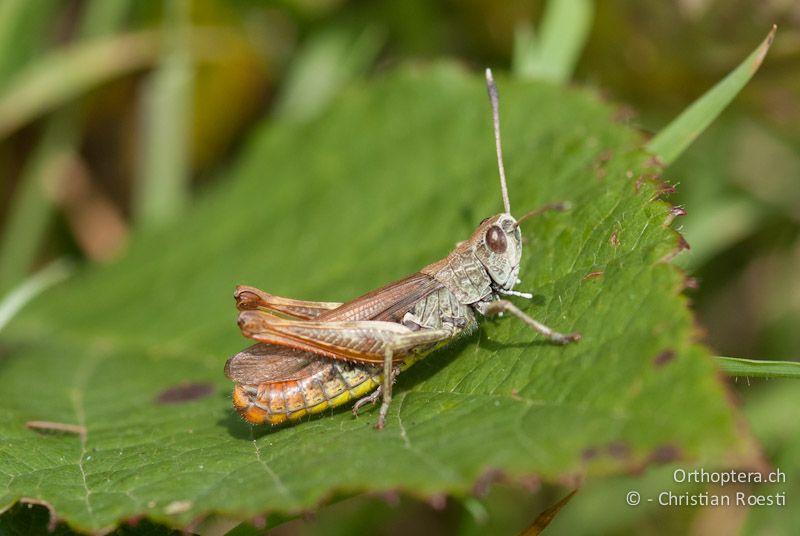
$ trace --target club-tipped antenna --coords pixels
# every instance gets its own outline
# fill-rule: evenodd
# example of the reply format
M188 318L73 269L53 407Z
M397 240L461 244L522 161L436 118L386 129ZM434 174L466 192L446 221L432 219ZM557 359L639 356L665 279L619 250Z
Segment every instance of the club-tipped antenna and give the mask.
M505 211L508 215L511 213L503 160L501 143L499 117L499 99L497 87L492 75L491 69L487 68L485 72L487 87L492 109L494 133L498 166L501 184L501 189Z

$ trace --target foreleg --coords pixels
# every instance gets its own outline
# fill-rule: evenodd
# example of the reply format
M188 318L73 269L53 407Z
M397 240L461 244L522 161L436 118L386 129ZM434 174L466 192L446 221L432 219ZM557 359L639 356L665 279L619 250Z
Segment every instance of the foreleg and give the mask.
M487 316L508 312L512 314L524 322L530 327L550 340L559 344L567 344L573 342L579 341L581 337L580 333L576 332L565 334L560 333L530 317L509 301L505 300L496 300L486 304L481 313Z

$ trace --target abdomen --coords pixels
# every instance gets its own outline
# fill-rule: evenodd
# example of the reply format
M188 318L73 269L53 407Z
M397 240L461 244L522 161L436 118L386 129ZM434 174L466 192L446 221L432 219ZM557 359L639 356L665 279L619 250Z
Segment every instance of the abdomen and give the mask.
M317 359L329 363L313 375L307 377L257 385L236 384L233 396L233 403L236 409L245 420L253 424L277 424L294 420L342 405L352 400L360 398L372 391L382 382L382 366L340 361L320 357Z

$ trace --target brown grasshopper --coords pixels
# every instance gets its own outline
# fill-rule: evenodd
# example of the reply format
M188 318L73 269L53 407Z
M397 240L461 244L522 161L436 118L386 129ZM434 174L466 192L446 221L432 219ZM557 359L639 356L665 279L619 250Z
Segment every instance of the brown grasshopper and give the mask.
M366 403L373 403L382 397L376 428L383 428L392 397L392 386L397 374L435 349L477 328L476 312L484 316L511 313L553 342L563 344L580 340L579 333L561 334L528 316L501 296L533 297L512 289L518 282L522 244L519 226L524 219L548 209L564 209L562 204L551 205L529 213L517 220L511 215L501 149L497 89L490 71L486 69L486 79L492 110L495 142L502 194L505 211L484 220L467 240L458 244L447 257L427 266L418 272L346 303L302 301L275 296L249 286L238 286L235 293L239 327L244 335L259 342L230 358L225 365L225 375L235 382L233 401L235 408L246 421L255 424L291 421L358 399L353 408L354 415Z

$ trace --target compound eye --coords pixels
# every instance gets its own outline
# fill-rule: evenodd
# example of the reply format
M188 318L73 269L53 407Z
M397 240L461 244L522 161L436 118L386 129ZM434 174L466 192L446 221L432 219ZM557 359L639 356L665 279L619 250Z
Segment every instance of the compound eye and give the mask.
M505 252L507 248L507 242L504 231L499 226L493 225L488 230L485 236L486 243L490 250L496 253L500 254Z

